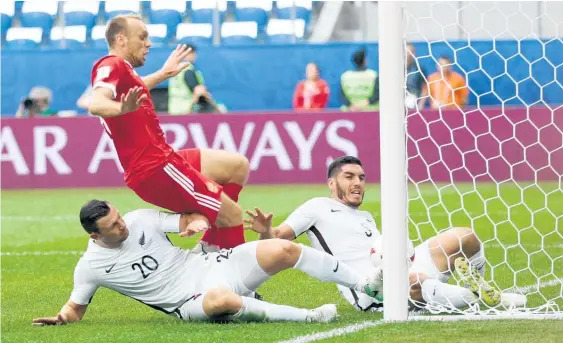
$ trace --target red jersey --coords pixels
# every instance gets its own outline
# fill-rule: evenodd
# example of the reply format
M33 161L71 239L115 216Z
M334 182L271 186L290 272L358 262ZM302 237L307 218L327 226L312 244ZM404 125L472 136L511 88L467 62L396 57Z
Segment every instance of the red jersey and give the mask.
M294 92L293 102L293 106L295 110L320 109L324 109L327 105L330 93L329 85L323 79L319 79L309 84L307 81L303 81L298 84Z
M120 161L125 172L125 181L129 187L134 187L153 172L157 168L165 165L169 155L173 153L173 148L166 143L165 137L159 123L149 91L143 81L134 70L130 63L120 57L110 55L102 58L96 62L92 70L91 79L93 89L103 87L112 90L114 101L120 101L122 95L126 94L133 86L142 87L142 92L139 96L146 94L147 98L138 110L113 117L101 118L102 124L113 141Z

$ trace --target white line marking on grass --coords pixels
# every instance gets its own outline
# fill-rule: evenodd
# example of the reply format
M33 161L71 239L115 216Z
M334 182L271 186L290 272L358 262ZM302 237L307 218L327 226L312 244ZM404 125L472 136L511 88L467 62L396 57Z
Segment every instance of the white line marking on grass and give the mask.
M505 249L509 248L513 249L517 247L521 247L531 249L544 249L563 248L563 244L543 244L545 245L529 243L517 244L505 244L504 246L501 244L496 243L490 244L485 243L485 248L489 248L498 249L502 248Z
M64 215L62 216L1 216L0 219L4 221L11 221L32 222L55 221L78 221L78 215Z
M0 256L17 256L15 257L24 256L37 256L58 255L81 255L85 252L83 251L30 251L26 251L24 252L2 252L1 251Z
M368 321L360 323L354 324L344 327L335 329L328 331L311 334L297 337L289 340L284 341L280 341L277 343L304 343L316 341L321 340L352 333L362 330L366 328L373 327L383 323L382 319L377 321Z
M346 335L360 331L367 328L377 326L384 323L383 319L371 322L363 322L327 331L306 335L296 337L292 339L278 342L276 343L304 343L322 340L338 336ZM558 285L558 284L563 286L563 278L557 279L537 284L520 287L516 287L503 291L506 292L520 292L524 294L528 294L537 291L541 288L549 287Z
M559 285L563 286L563 278L559 278L550 281L542 282L538 284L534 284L526 286L520 287L514 287L505 291L506 292L514 292L526 294L532 293L538 291L542 288L555 286Z

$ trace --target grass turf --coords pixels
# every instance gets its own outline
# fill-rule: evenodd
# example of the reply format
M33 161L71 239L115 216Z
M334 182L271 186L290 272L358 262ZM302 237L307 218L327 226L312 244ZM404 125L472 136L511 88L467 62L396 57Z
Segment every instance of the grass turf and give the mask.
M58 253L47 255L9 255L20 252L61 252L84 251L88 239L78 223L78 210L83 203L92 198L108 199L124 213L137 208L152 208L126 189L79 189L64 190L3 191L1 208L2 288L2 341L7 342L92 342L101 341L124 342L140 341L191 342L272 342L382 318L379 314L356 313L339 295L335 285L319 282L295 270L289 270L269 280L259 291L267 301L310 308L326 303L337 303L340 315L338 322L327 324L278 323L252 324L217 324L185 323L157 312L133 300L104 289L98 291L83 321L66 327L31 327L31 321L34 317L55 315L71 294L73 269L80 255ZM485 244L489 266L487 275L503 288L552 282L552 286L545 286L529 294L529 305L537 306L552 298L563 309L562 285L553 281L563 278L563 235L559 223L563 210L563 196L557 184L546 183L539 185L491 185L424 186L410 191L410 236L417 244L450 226L473 226ZM347 335L329 339L328 341L365 342L380 340L395 342L413 341L422 342L487 342L496 341L529 342L537 340L539 331L543 342L559 341L563 328L560 321L495 321L489 322L384 324ZM274 223L278 223L300 204L314 196L326 196L326 186L254 186L245 188L240 201L243 208L259 207L275 213ZM379 186L369 185L363 208L371 212L379 223ZM171 236L173 243L186 248L192 247L197 240ZM255 233L247 232L247 241L256 239ZM299 237L299 241L306 243L306 237Z

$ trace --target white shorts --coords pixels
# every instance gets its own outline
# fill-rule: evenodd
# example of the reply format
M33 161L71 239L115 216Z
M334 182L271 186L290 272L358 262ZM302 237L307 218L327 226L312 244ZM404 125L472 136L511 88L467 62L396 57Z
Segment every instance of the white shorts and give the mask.
M202 293L210 289L217 288L227 288L239 295L245 296L253 292L270 277L258 264L256 255L257 241L246 243L232 249L224 249L218 252L213 252L205 254L196 254L188 259L188 263L187 272L192 276L190 284L186 286L195 293L198 292Z
M422 273L429 277L429 278L438 279L440 282L447 283L451 276L451 273L448 271L444 272L440 272L434 263L429 248L429 240L426 240L415 248L415 257L412 265L409 271L412 272Z
M212 252L205 254L194 254L189 257L187 266L185 270L191 276L189 284L186 287L189 294L195 294L178 309L182 319L188 321L209 319L203 311L202 302L207 291L216 288L228 289L241 296L248 296L253 292L262 284L270 278L270 275L263 271L258 264L256 256L257 241L246 243L232 249L224 249L218 252Z

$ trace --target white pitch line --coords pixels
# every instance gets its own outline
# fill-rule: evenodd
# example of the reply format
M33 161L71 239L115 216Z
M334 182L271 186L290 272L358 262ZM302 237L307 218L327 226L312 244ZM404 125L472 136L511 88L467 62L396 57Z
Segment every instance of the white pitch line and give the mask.
M519 293L528 294L537 291L541 288L549 287L559 285L563 286L563 278L559 278L553 280L531 285L520 287L514 287L505 291L506 292L515 292Z
M366 328L373 327L383 323L382 319L377 321L368 321L360 323L354 324L344 327L335 329L328 331L311 334L297 337L289 340L284 341L280 341L277 343L304 343L316 341L321 340L352 333L362 330Z
M357 332L367 328L377 326L384 323L383 319L371 322L362 322L331 330L307 335L299 336L292 339L276 342L279 343L305 343L322 340L334 337ZM531 293L541 288L554 286L559 284L563 286L563 278L562 278L536 284L504 290L505 292L514 291L519 291L525 294Z
M0 220L7 221L33 222L56 221L78 221L78 215L63 215L61 216L0 216Z
M531 244L527 243L514 245L512 244L506 244L504 245L496 243L492 244L486 244L485 242L485 249L489 248L498 249L502 248L505 249L509 247L513 249L516 247L543 249L563 248L563 244L547 244L543 245L539 244Z
M24 252L2 252L1 251L0 256L12 256L16 257L23 256L37 256L58 255L80 255L84 253L84 251L26 251Z

